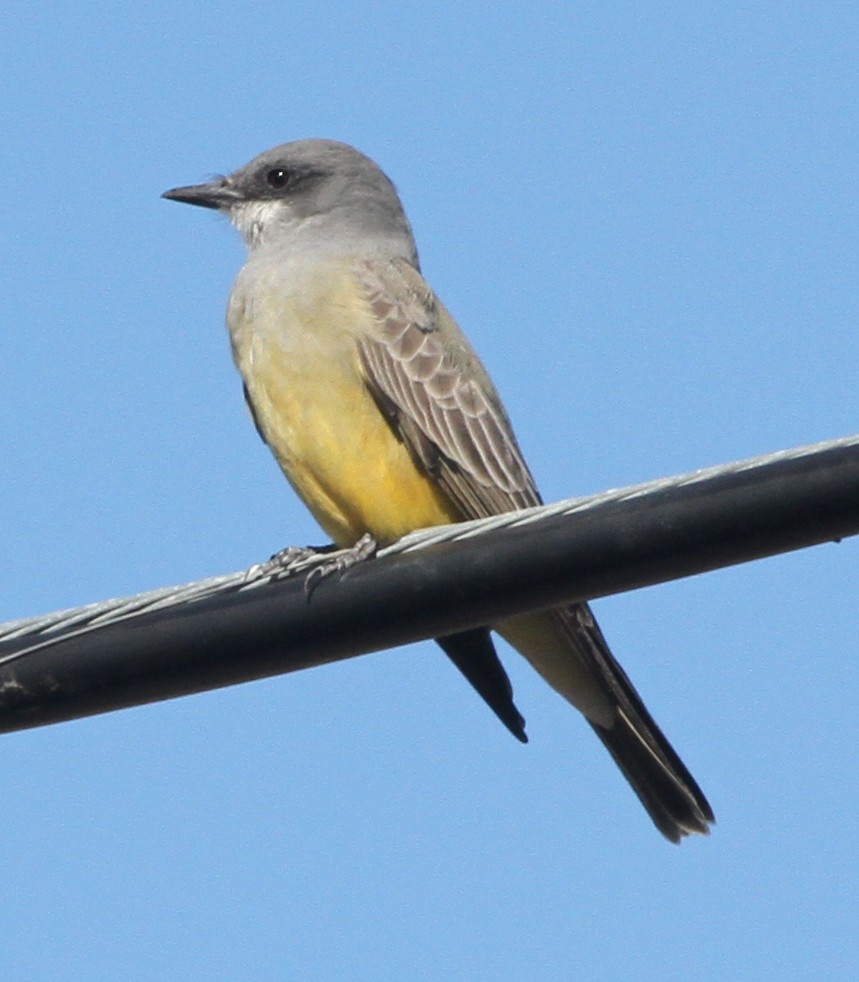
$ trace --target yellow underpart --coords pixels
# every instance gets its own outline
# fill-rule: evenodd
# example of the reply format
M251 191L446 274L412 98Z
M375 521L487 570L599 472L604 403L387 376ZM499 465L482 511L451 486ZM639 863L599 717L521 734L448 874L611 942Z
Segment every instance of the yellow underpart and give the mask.
M372 314L346 264L327 265L302 278L303 291L293 296L278 289L259 290L258 281L251 302L242 302L239 292L230 309L235 356L254 405L258 423L282 470L327 534L340 546L351 545L367 531L381 544L388 543L417 528L455 521L459 516L413 460L372 397L361 373L356 340L370 328Z

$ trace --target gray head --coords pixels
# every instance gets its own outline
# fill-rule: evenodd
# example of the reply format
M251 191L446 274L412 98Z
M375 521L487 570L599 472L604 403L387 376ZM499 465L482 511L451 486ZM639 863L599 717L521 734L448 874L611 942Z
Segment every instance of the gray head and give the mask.
M329 253L378 252L402 256L417 264L417 258L411 229L393 184L372 160L345 143L320 139L309 139L287 143L262 153L234 173L205 184L176 188L164 193L165 198L219 210L227 214L241 232L249 248L311 248Z

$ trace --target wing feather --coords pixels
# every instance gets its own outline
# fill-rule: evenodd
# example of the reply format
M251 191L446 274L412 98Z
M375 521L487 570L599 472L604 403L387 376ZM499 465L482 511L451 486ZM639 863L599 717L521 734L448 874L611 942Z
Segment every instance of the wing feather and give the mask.
M366 381L397 433L420 464L431 471L464 518L476 518L537 504L541 500L495 389L464 336L417 271L403 260L383 263L364 261L355 270L372 312L372 331L359 339L360 357Z

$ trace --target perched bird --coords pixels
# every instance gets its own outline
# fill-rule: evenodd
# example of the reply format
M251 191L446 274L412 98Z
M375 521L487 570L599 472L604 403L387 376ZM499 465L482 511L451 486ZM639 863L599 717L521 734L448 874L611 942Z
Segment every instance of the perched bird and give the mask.
M250 254L231 291L227 318L233 354L256 426L295 490L336 545L349 548L368 533L381 546L417 528L483 517L539 504L541 500L497 392L469 342L422 275L411 228L393 184L372 160L347 144L310 138L270 149L228 177L168 191L163 197L223 211L242 234ZM541 613L518 616L492 626L524 656L554 689L580 710L613 757L660 831L674 843L688 833L706 833L714 815L703 793L653 719L610 650L587 604L579 603ZM439 639L439 643L515 736L525 741L524 721L514 706L510 684L486 628Z

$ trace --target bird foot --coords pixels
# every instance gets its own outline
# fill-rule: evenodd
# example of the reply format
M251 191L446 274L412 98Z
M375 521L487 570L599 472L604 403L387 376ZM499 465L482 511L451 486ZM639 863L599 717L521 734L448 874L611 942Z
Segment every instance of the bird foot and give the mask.
M245 574L245 583L268 578L276 579L283 578L307 571L305 582L305 592L309 595L321 580L335 573L339 574L376 554L377 544L368 532L352 546L344 549L337 549L332 545L320 547L289 546L279 551L268 560L250 567Z
M334 551L323 557L319 557L321 561L309 571L305 580L305 593L309 596L313 589L325 578L335 573L339 575L354 566L374 556L378 547L376 541L369 533L365 533L353 546L347 548Z

